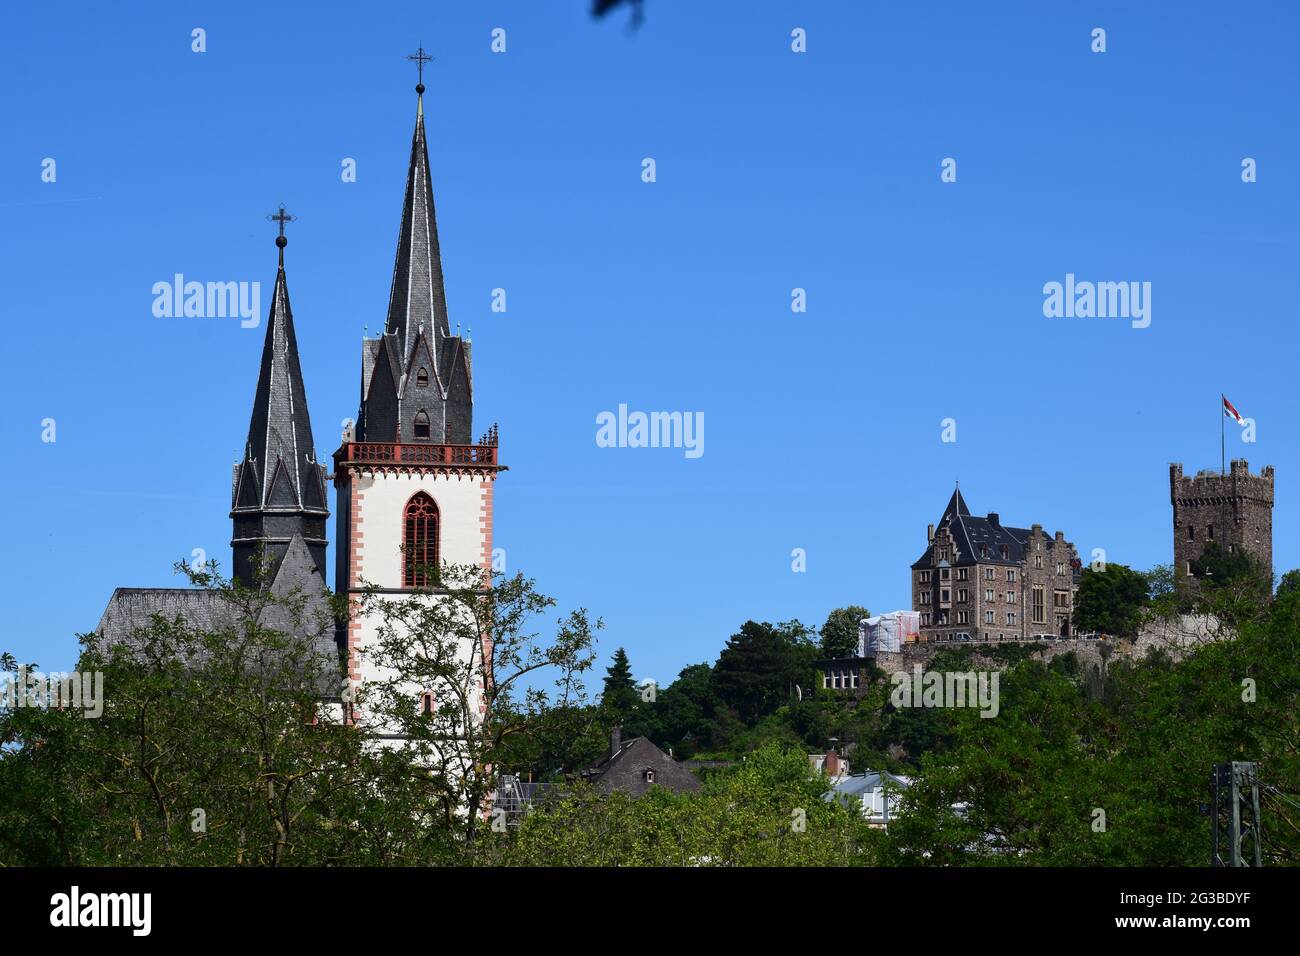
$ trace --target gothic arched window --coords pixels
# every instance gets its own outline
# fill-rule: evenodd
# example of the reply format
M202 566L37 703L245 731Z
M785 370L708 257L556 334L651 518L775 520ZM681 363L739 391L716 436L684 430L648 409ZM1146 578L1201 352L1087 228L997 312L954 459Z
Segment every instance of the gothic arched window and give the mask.
M416 382L417 387L424 388L428 386L429 380L428 371L422 367L417 371Z
M439 511L433 499L425 492L417 492L407 503L404 514L403 587L426 587L435 585L438 565Z
M417 439L428 439L430 436L430 423L427 414L423 411L418 411L414 420L414 437Z

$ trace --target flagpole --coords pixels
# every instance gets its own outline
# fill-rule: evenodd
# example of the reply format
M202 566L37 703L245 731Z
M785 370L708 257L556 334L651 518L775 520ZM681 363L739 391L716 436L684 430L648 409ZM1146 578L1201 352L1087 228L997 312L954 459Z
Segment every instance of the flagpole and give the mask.
M1221 401L1219 409L1219 417L1221 428L1221 475L1226 474L1226 458L1224 432L1225 427L1224 422L1226 415L1224 407L1225 396L1221 392Z

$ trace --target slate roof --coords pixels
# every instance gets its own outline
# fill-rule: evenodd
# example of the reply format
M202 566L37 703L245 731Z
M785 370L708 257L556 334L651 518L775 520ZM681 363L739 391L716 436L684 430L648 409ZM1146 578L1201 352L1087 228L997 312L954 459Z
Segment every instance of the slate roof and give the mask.
M398 337L402 356L411 355L417 333L422 331L435 336L434 349L435 355L450 334L430 172L421 97L413 138L386 324L386 331Z
M946 528L953 539L953 553L947 565L958 566L979 564L997 564L1018 565L1024 562L1032 529L1009 527L985 517L972 516L958 488L953 494L936 527L936 531ZM913 565L912 569L923 569L933 566L932 556L935 546L932 542Z
M236 626L240 619L240 611L230 604L224 592L209 589L159 588L117 588L113 593L96 629L98 647L105 652L114 645L133 643L140 630L148 627L156 613L169 621L181 620L192 629L213 632ZM322 676L318 690L324 698L337 698L341 683L340 658L324 582L302 537L295 535L270 587L272 594L284 597L298 594L306 599L301 618ZM293 618L287 608L273 604L266 608L259 624L287 633L295 629ZM202 667L203 659L198 657L186 663Z
M701 785L698 778L671 758L646 738L638 737L619 742L617 748L582 773L586 780L606 792L617 790L639 797L656 785L678 792L699 790ZM646 778L646 770L654 771L653 783Z
M243 461L235 466L232 511L247 513L271 508L305 511L328 517L324 467L316 463L316 455L282 258L280 259L269 316Z
M374 442L425 441L467 444L472 443L472 405L469 343L451 333L446 299L421 97L417 111L384 334L362 342L362 398L357 420L357 440ZM428 438L416 438L413 432L414 418L423 411L431 426ZM421 367L430 375L427 389L412 395L412 378Z

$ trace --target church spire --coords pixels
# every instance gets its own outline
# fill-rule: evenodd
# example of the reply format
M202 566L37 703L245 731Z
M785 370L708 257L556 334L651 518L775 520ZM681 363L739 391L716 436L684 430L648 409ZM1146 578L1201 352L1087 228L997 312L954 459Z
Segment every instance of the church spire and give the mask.
M279 223L278 248L279 261L243 461L235 466L232 493L234 576L248 585L255 582L255 553L263 547L271 559L273 574L295 536L301 536L322 575L325 561L325 521L329 514L325 496L325 469L317 463L284 271L285 224L295 219L281 206L277 214L267 217Z
M421 48L408 58L418 65L417 114L411 149L405 195L385 332L398 336L402 356L409 356L418 335L423 331L436 356L441 353L443 340L450 336L424 123L422 75L424 64L432 59Z

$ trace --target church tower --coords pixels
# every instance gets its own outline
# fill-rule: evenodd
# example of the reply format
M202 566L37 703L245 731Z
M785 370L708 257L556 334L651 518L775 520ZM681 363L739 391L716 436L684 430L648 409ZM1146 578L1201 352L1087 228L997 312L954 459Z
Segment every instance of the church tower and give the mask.
M472 384L470 343L450 331L425 134L422 81L417 87L417 110L384 334L361 342L361 403L355 426L345 431L341 448L334 454L337 521L336 592L349 596L354 611L339 637L353 681L376 677L365 653L375 640L375 621L356 611L359 595L368 584L390 593L437 589L437 580L428 580L427 569L455 565L475 565L490 579L493 545L493 487L499 469L496 427L472 444Z
M325 492L326 469L317 461L287 289L284 265L284 223L293 219L281 208L273 218L280 223L279 262L249 429L242 462L234 466L232 487L233 553L233 577L248 585L256 583L256 562L260 551L269 563L267 582L275 578L294 538L300 536L323 583L325 573L326 523L329 515Z

